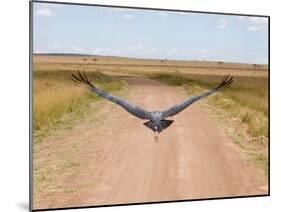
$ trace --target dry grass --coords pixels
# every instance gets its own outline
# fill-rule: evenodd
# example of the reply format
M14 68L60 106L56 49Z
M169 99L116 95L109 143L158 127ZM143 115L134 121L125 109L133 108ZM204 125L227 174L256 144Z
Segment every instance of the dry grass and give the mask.
M234 82L231 88L227 89L220 93L199 102L199 103L217 122L227 133L242 150L246 153L247 157L251 159L267 174L267 165L268 157L267 153L268 143L268 77L261 77L235 76ZM194 75L178 73L163 73L161 74L150 74L149 77L166 83L170 85L179 86L184 86L189 96L190 95L198 94L217 85L223 77L214 75Z
M94 99L99 99L96 95L89 93L82 88L75 86L71 79L71 72L67 71L34 71L33 92L34 92L33 103L33 125L35 142L39 140L51 131L54 125L66 125L71 119L63 120L66 116L71 114L75 116L74 118L76 119L83 116L87 111L88 104ZM118 90L124 87L126 83L124 81L114 80L109 76L98 72L90 72L89 77L93 79L98 86L109 91L113 91Z
M235 75L235 82L231 88L198 102L198 103L230 138L249 160L253 161L267 175L268 154L267 156L268 140L268 89L267 72L259 70L243 70L251 65L227 64L220 64L220 69L215 68L219 64L194 62L189 63L168 61L160 64L159 61L136 60L128 61L122 59L106 57L94 59L88 57L86 61L81 57L40 57L35 60L33 99L34 108L33 117L34 130L33 135L34 142L33 149L34 162L33 166L34 192L34 203L39 205L39 200L44 201L57 193L72 195L77 192L96 189L100 182L92 182L76 181L78 175L82 176L87 170L79 161L87 154L96 154L96 150L92 150L88 137L78 139L68 139L64 142L55 142L54 136L63 136L68 129L73 127L83 119L82 127L85 131L104 123L98 110L104 106L103 101L98 101L99 97L75 86L70 78L71 74L78 69L87 71L90 78L100 87L109 92L118 92L118 96L124 94L126 83L113 75L126 74L136 74L146 76L174 86L183 86L189 96L199 93L218 84L225 72ZM242 69L228 70L230 66ZM199 68L205 65L211 68ZM181 64L187 67L176 67ZM134 67L136 63L140 64Z
M126 58L103 56L34 56L34 65L35 69L54 71L63 70L76 70L76 68L93 71L101 71L99 70L110 72L132 74L138 74L142 75L146 73L159 73L168 72L172 73L176 71L180 73L200 75L224 75L226 72L238 76L267 76L267 65L260 65L254 69L253 64L245 64L221 62L195 61L178 61L168 60L161 63L161 60L143 59Z
M95 78L95 82L99 83L105 90L112 91L117 90L124 87L124 82L113 80L104 73L112 75L127 74L141 75L165 82L171 85L182 86L186 89L188 95L194 95L218 84L225 72L235 76L235 81L231 88L199 102L202 107L232 139L242 150L248 158L252 160L267 173L267 165L268 157L267 153L268 141L268 75L267 66L261 65L257 68L250 64L238 64L219 62L181 61L170 61L130 59L114 57L87 57L35 56L34 63L35 70L34 85L34 118L35 140L45 135L43 128L53 132L52 126L62 123L64 128L70 120L68 114L75 114L74 118L81 117L89 112L87 105L96 96L87 94L87 93L73 85L69 78L71 72L80 69L91 72L91 78Z

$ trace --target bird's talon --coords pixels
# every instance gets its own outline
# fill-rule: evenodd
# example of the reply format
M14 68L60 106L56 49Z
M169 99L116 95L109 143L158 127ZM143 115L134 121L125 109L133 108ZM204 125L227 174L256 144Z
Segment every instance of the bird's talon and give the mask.
M157 144L159 141L159 140L158 136L154 136L154 140Z

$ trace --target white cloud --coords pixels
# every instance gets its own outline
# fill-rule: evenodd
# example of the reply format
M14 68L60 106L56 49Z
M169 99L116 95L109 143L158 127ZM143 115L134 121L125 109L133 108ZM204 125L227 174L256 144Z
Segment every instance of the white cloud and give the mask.
M216 52L212 50L202 48L202 49L195 50L195 51L192 55L192 57L194 57L199 60L218 60L216 59L217 57Z
M55 14L51 9L47 8L43 8L38 10L37 10L35 14L36 16L49 17L55 16Z
M39 3L40 7L49 8L58 8L64 6L62 4L50 3Z
M127 20L133 20L137 18L133 15L129 14L125 14L121 17Z
M138 43L138 44L133 45L117 49L107 48L96 48L91 50L90 52L88 51L90 54L114 56L121 56L136 57L141 56L148 57L153 54L157 52L157 49L155 48L147 48L143 46L144 45Z
M109 7L97 7L98 10L103 12L116 13L127 13L134 12L137 10L135 9L121 8L115 7L117 8Z
M128 46L130 47L125 48L125 49L122 53L124 52L125 53L136 55L147 56L157 52L157 49L155 48L148 48L143 46L142 44L138 43L139 44Z
M187 16L194 15L194 13L188 12L174 12L172 11L169 13L178 15L182 15L186 16L187 14Z
M249 19L252 23L261 24L267 24L267 18L257 17L249 17Z
M138 44L130 46L126 49L128 49L128 51L136 51L144 49L145 48L141 45L143 44Z
M223 19L220 19L217 26L218 28L223 29L227 28L229 24L227 20Z
M239 20L242 21L246 22L247 25L246 30L251 31L257 32L258 31L262 32L266 32L268 28L268 20L267 18L259 17L249 17L241 16L240 15Z
M101 55L105 55L109 56L114 55L119 55L121 51L119 50L114 49L110 48L96 48L94 49L89 52L90 54Z
M246 28L248 31L263 31L265 29L264 26L260 25L253 25Z
M190 12L180 12L168 11L164 11L154 12L153 10L152 14L153 14L160 17L164 17L176 15L181 16L191 16L194 14Z
M50 48L51 51L59 52L74 53L87 53L87 50L76 45L68 45L62 44L56 43L58 44L53 44Z
M136 57L150 57L154 55L159 50L153 47L146 47L139 43L133 45L125 46L118 48L102 47L90 48L86 48L78 46L78 45L55 43L56 44L45 46L37 47L34 52L37 53L68 53L89 54L98 55L111 56L115 56ZM170 54L170 55L175 54L177 50L173 49Z
M120 16L124 19L128 20L132 20L136 19L136 13L137 13L136 9L121 8L103 7L97 7L97 10L103 13L109 13L116 14L120 14Z
M197 50L197 53L201 54L205 54L209 52L205 49L199 49L201 50Z
M152 54L157 52L157 49L155 48L150 48L152 49L148 49L146 52L146 54Z
M251 22L251 26L248 27L247 30L252 31L263 31L267 30L267 28L268 22L266 18L254 17L250 17L249 20Z
M176 49L171 49L173 50L170 50L166 53L170 56L174 55L179 51Z

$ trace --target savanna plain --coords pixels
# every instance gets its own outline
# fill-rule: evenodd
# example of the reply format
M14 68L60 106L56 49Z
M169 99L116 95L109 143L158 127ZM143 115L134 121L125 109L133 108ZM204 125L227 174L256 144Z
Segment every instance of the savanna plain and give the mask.
M37 209L148 202L214 198L238 196L268 195L268 160L269 132L268 119L269 111L268 98L269 74L267 65L257 64L241 64L224 62L157 60L99 56L75 55L34 55L33 62L33 208ZM94 84L106 91L121 97L150 111L166 109L186 99L216 86L226 73L234 76L234 83L223 91L199 101L171 119L175 121L173 125L159 135L159 142L155 143L153 131L142 125L142 121L135 118L118 106L101 98L74 84L70 76L78 70L85 71Z

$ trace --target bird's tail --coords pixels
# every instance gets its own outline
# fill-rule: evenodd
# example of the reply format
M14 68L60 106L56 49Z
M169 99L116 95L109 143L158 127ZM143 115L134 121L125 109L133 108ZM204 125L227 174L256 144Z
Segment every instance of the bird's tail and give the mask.
M173 123L173 120L162 120L160 121L149 121L144 123L145 126L151 129L155 132L158 132L159 133L168 127Z

